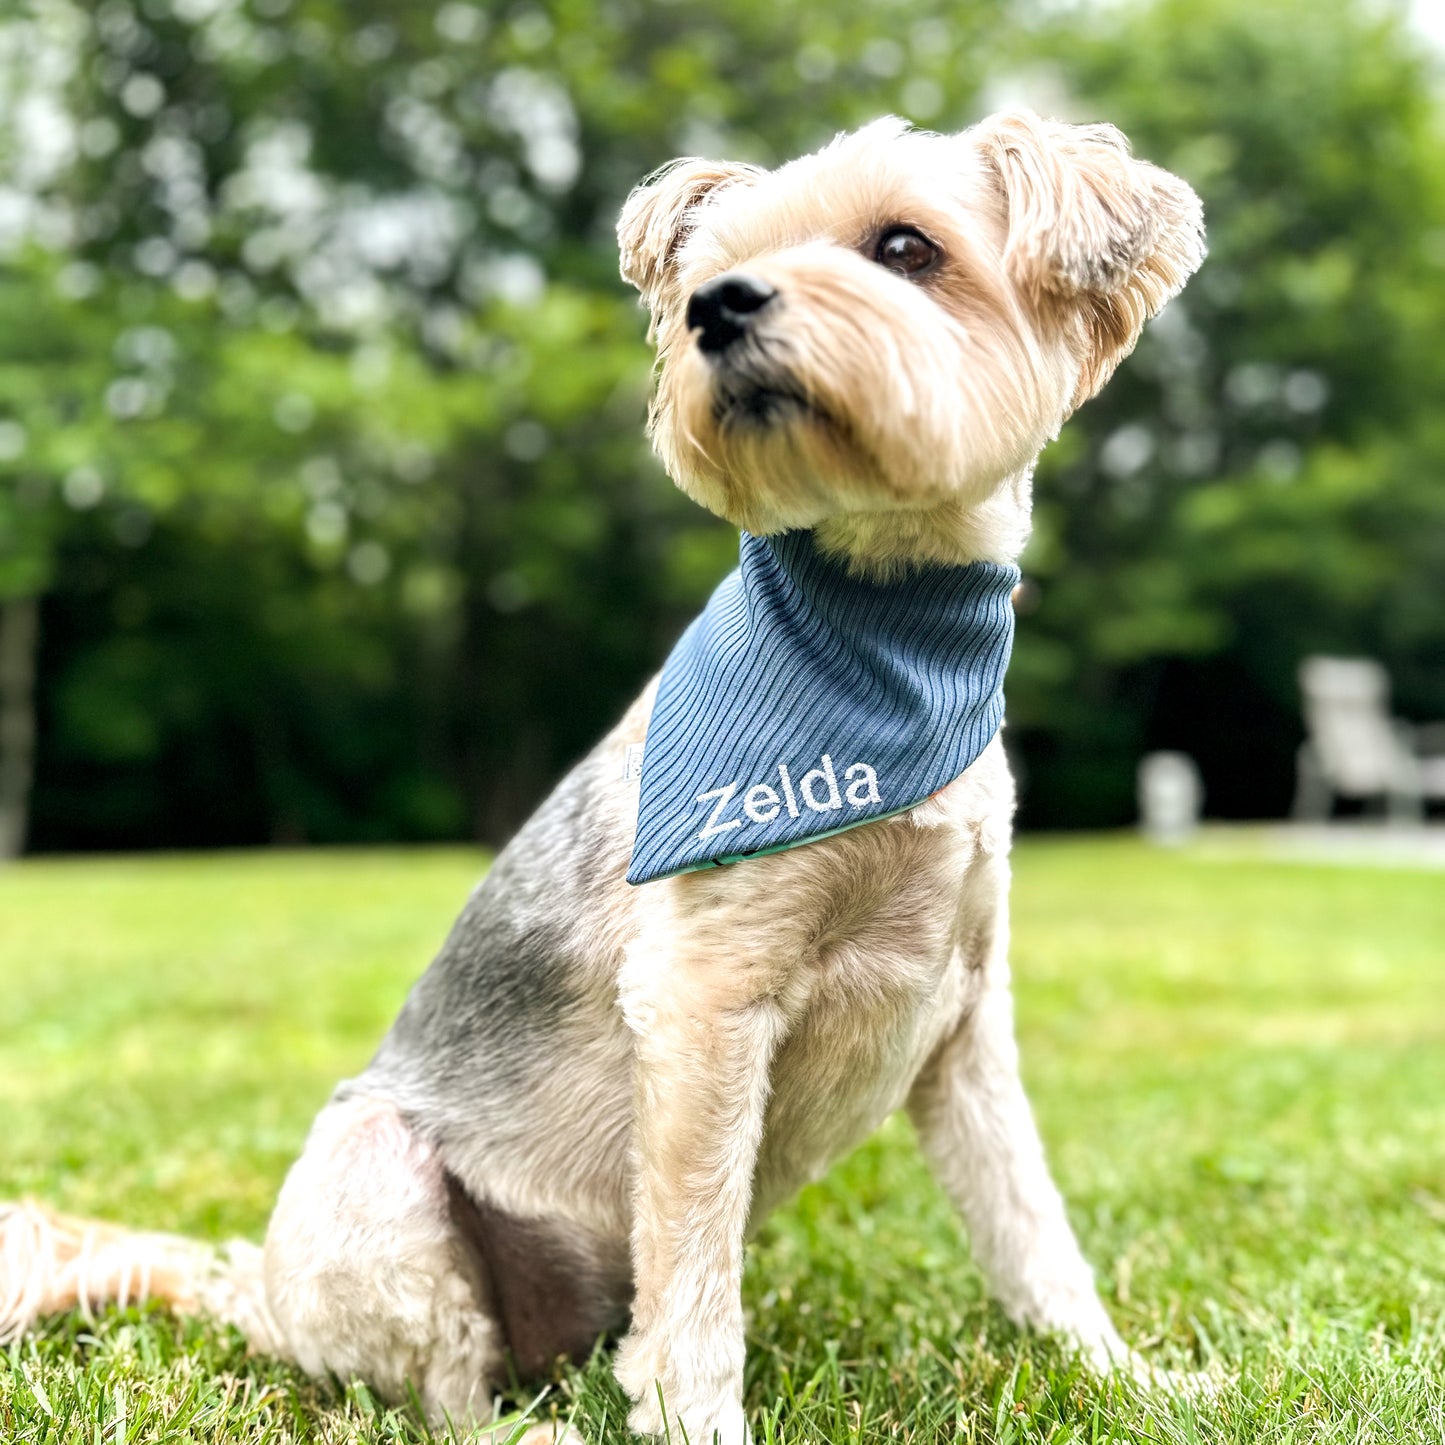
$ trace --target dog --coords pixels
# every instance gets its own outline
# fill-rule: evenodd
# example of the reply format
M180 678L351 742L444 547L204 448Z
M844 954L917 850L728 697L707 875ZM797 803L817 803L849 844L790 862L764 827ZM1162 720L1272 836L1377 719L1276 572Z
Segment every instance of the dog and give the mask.
M634 880L650 768L693 763L693 693L677 690L672 735L655 740L656 679L500 853L365 1071L335 1090L285 1181L263 1245L209 1246L56 1217L34 1203L12 1206L0 1224L0 1324L15 1333L49 1310L144 1295L238 1324L254 1347L401 1399L414 1389L429 1417L486 1421L509 1366L534 1376L618 1333L616 1368L638 1433L746 1445L741 1277L746 1239L768 1213L903 1106L959 1211L991 1292L1018 1324L1057 1334L1095 1368L1147 1370L1112 1326L1053 1184L1019 1076L1010 991L1007 902L1013 789L995 718L981 703L973 742L893 794L861 744L790 735L789 665L758 716L784 740L695 800L714 810L660 840L650 876ZM838 594L887 597L919 610L917 578L981 577L1004 598L1029 531L1034 460L1073 410L1094 394L1203 259L1202 206L1185 181L1137 159L1112 126L1070 126L1018 111L943 136L885 118L775 170L685 158L667 166L629 196L618 223L622 275L642 294L658 351L650 436L671 479L702 506L740 528L758 567L814 566ZM733 856L687 853L709 827ZM722 716L708 737L727 748L735 718ZM770 840L805 824L812 832L777 852ZM933 739L915 731L898 756L927 752ZM862 606L876 632L888 617Z

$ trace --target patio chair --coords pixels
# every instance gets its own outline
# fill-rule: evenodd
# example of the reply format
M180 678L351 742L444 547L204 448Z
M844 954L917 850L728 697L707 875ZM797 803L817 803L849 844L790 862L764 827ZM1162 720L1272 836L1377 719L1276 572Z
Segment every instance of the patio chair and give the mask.
M1421 821L1428 800L1445 798L1445 723L1416 728L1390 715L1389 678L1384 666L1371 659L1313 656L1302 661L1299 671L1307 738L1299 750L1294 815L1299 820L1327 821L1338 798L1366 801L1384 799L1388 818L1397 821Z

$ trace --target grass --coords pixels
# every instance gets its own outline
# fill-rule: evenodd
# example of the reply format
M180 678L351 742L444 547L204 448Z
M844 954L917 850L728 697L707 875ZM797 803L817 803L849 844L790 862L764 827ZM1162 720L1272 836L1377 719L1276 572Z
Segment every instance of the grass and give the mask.
M1215 1398L1196 1404L1084 1378L1052 1342L1017 1333L984 1298L960 1229L899 1120L772 1220L748 1255L749 1407L758 1440L884 1442L1441 1442L1445 1429L1445 887L1441 874L1345 870L1159 853L1114 838L1024 843L1017 857L1015 966L1026 1077L1073 1217L1123 1333L1168 1366L1213 1365L1225 1380ZM461 850L35 861L0 872L0 1198L31 1191L67 1209L214 1237L260 1233L278 1182L335 1079L360 1069L483 863ZM229 1332L135 1309L89 1322L71 1317L0 1354L0 1441L407 1442L428 1438L413 1415L253 1359ZM538 1410L573 1416L592 1443L622 1439L623 1402L603 1359L559 1375Z

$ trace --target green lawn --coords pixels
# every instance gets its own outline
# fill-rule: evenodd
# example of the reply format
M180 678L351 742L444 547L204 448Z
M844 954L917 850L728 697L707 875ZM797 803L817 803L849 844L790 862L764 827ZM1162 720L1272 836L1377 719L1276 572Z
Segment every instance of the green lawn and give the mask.
M1124 1335L1173 1367L1210 1363L1225 1380L1214 1399L1195 1405L1082 1378L1050 1342L1020 1335L984 1300L960 1230L899 1121L769 1224L748 1259L749 1404L760 1441L1318 1441L1439 1442L1445 1438L1445 874L1319 868L1159 854L1113 838L1025 843L1017 854L1015 965L1026 1076L1073 1216ZM33 1192L67 1209L213 1236L260 1233L278 1181L335 1079L360 1068L483 864L475 852L408 851L27 862L0 873L0 1197ZM343 1397L245 1353L229 1333L135 1310L89 1323L71 1318L0 1355L0 1441L392 1441L425 1438L420 1425L354 1389ZM559 1378L539 1409L573 1413L591 1442L620 1439L621 1398L603 1360Z

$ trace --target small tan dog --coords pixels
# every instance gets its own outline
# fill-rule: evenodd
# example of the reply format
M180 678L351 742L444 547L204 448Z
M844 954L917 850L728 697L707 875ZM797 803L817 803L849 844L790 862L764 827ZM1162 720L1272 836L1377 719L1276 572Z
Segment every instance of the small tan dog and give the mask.
M625 1328L616 1364L640 1433L684 1426L689 1440L744 1444L742 1271L745 1240L769 1212L905 1104L939 1176L960 1209L990 1288L1015 1321L1057 1334L1099 1368L1137 1367L1105 1312L1049 1174L1018 1074L1007 956L1011 779L996 736L962 776L910 811L777 854L631 887L625 883L639 800L620 759L646 732L655 683L497 858L365 1073L336 1090L283 1187L264 1245L222 1249L62 1219L30 1204L0 1214L0 1331L74 1304L149 1294L238 1323L256 1347L401 1397L412 1384L432 1417L487 1419L509 1353L524 1375ZM818 548L861 576L901 576L919 564L1013 563L1028 537L1032 463L1069 414L1097 391L1204 254L1200 204L1186 183L1132 157L1112 127L1072 127L1018 112L945 137L883 120L775 171L683 159L630 196L618 227L623 271L650 307L660 352L652 438L672 478L703 506L756 535L812 528Z

